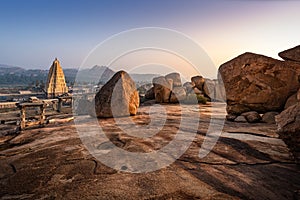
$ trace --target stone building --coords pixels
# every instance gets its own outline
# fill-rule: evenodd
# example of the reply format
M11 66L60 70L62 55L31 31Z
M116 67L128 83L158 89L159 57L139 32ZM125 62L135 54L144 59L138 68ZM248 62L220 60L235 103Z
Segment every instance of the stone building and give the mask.
M56 57L49 71L46 85L46 89L47 97L50 98L54 98L60 95L64 94L68 92L68 89L66 85L64 73L57 58Z

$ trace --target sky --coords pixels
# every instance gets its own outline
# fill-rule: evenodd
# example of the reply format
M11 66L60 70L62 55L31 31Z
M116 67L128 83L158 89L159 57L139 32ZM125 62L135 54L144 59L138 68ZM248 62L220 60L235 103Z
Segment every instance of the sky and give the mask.
M279 59L278 52L291 48L300 44L300 11L300 1L244 0L214 0L210 1L190 0L109 0L105 1L87 0L62 1L54 0L28 0L24 1L14 0L2 0L0 6L0 63L28 68L43 69L48 69L56 56L64 68L77 68L83 65L90 54L100 43L115 35L128 30L145 27L157 27L174 30L190 38L204 50L216 68L227 61L245 52L252 52L262 54ZM119 61L114 63L120 65L136 65L125 59L123 63ZM177 60L162 54L166 59ZM181 71L188 71L182 65ZM167 61L167 65L172 65L172 61ZM93 63L101 66L106 63ZM145 51L145 55L149 55L149 51ZM131 60L136 59L132 55ZM145 68L145 72L151 71ZM186 72L192 75L193 72Z

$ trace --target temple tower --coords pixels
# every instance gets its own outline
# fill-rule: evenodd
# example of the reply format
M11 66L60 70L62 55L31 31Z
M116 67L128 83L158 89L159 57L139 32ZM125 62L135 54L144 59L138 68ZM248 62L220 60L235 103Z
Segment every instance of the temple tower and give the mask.
M50 98L54 98L60 95L67 93L68 91L65 80L65 77L61 66L57 58L56 57L49 71L46 85L46 89L47 97Z

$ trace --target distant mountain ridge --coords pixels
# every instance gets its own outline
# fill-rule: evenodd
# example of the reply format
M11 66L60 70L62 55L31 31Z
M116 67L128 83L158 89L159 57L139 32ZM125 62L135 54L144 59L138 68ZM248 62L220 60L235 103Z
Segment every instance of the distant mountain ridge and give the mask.
M28 85L45 84L47 80L48 70L34 69L25 69L21 67L13 66L2 64L0 64L0 85ZM79 70L75 68L69 68L63 69L65 76L67 84L74 83L76 78L76 82L83 83L91 83L96 84L98 83L103 84L107 82L116 72L105 66L100 66L96 65L92 67ZM129 74L135 82L151 82L153 78L160 75L154 74L133 74Z
M20 71L23 71L26 70L20 67L3 64L0 64L0 74L8 73L12 73Z
M87 68L77 71L76 77L73 78L75 79L76 78L76 82L85 82L96 83L100 82L101 84L105 83L113 76L115 72L109 68L108 67L96 65L91 68Z

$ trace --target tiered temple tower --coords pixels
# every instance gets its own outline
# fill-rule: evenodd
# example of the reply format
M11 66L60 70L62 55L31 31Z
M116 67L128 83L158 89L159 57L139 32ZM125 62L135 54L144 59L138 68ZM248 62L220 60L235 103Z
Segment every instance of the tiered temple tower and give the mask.
M66 85L65 78L62 68L57 58L56 57L49 71L46 85L46 89L47 97L50 98L54 98L60 95L64 94L68 92L68 89Z

